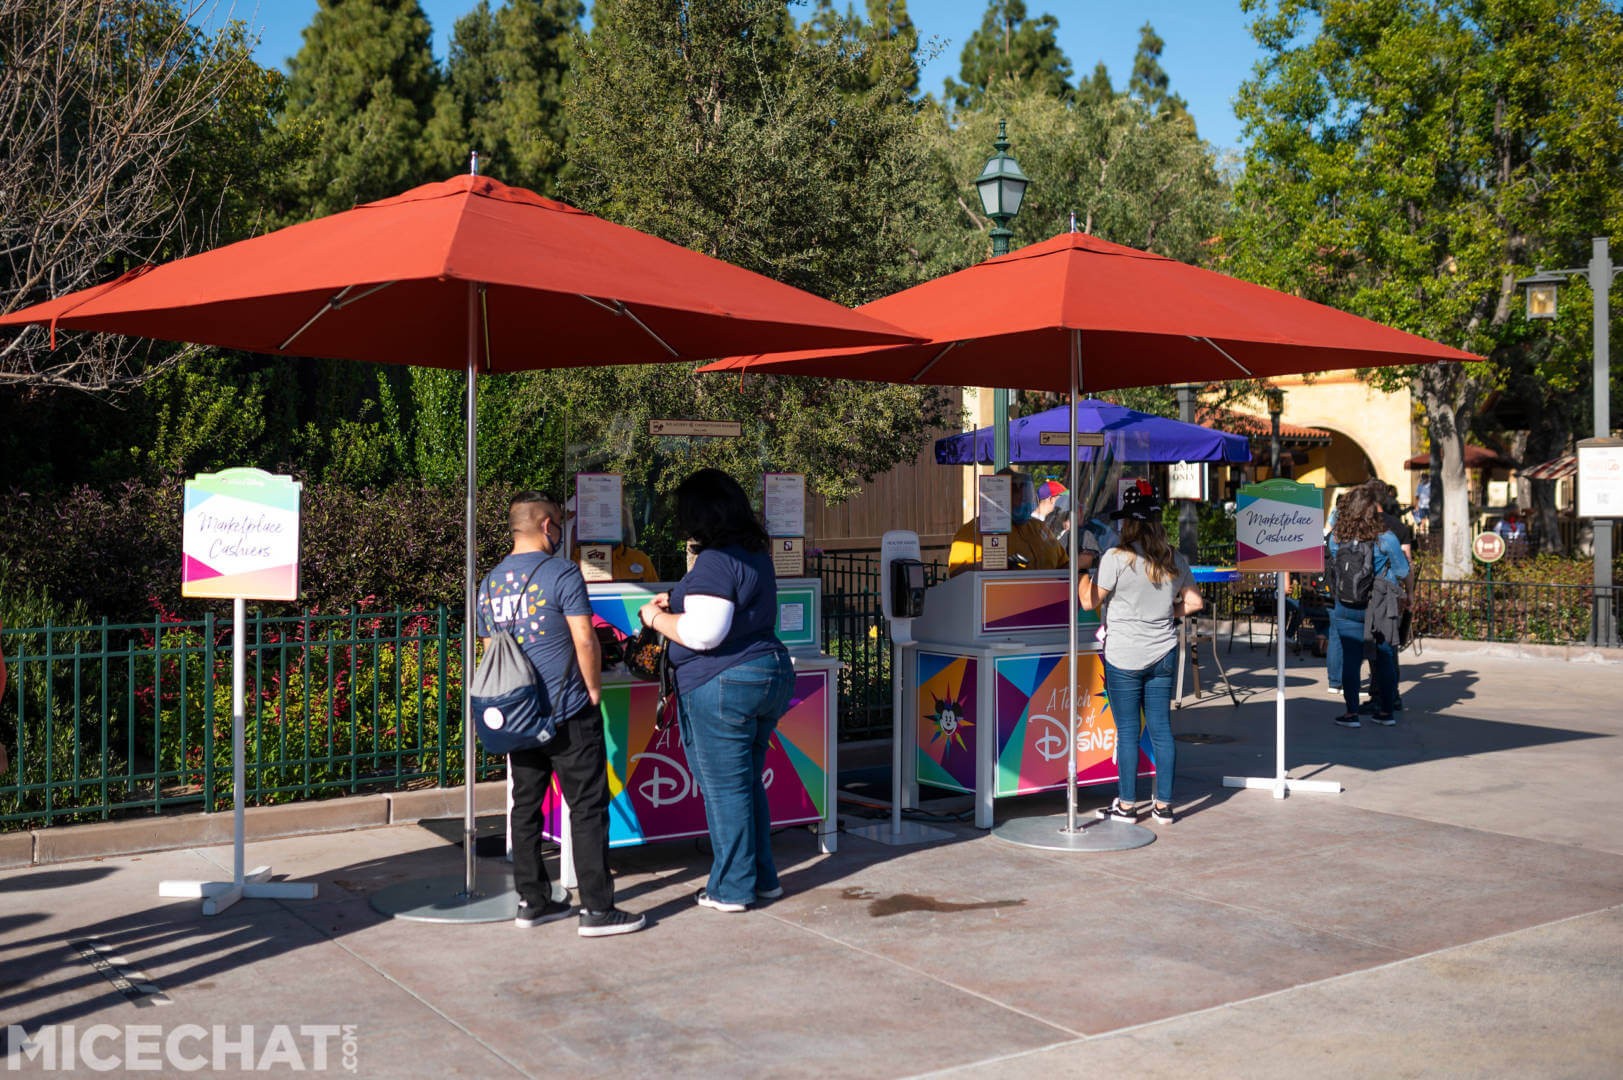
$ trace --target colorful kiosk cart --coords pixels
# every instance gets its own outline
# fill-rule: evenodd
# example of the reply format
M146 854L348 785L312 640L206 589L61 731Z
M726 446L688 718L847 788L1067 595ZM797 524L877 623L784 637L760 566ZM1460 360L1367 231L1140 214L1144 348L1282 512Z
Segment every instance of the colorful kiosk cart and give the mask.
M1073 603L1065 570L1047 571L969 571L926 591L922 616L912 624L916 642L901 647L905 787L904 805L916 808L920 785L975 795L975 826L992 828L994 799L1062 789L1067 785L1067 602ZM1103 683L1095 613L1079 612L1078 687L1082 696L1075 748L1078 785L1116 783L1115 734ZM1154 765L1147 739L1141 743L1139 775L1153 775Z
M797 675L789 710L780 721L768 752L764 774L773 826L807 825L816 834L821 852L832 853L837 847L837 673L841 663L821 650L821 581L814 578L779 579L777 634L790 651ZM688 765L679 729L655 730L658 686L617 669L604 671L602 705L607 746L610 794L610 847L620 847L706 835L703 796ZM666 583L603 582L587 584L595 616L629 636L638 631L638 610L656 594L673 587ZM567 807L555 778L544 803L543 835L561 845L560 880L568 888L576 885Z

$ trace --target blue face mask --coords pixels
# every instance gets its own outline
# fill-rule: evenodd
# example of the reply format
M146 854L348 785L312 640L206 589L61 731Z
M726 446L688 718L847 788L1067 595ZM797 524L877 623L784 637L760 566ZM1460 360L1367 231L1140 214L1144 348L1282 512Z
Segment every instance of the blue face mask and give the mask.
M1021 524L1030 520L1034 515L1037 503L1033 502L1024 502L1011 510L1011 519L1014 524Z

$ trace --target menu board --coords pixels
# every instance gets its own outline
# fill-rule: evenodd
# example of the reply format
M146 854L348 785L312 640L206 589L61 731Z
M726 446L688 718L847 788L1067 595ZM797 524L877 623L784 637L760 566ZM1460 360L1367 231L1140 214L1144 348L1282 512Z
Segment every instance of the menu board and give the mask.
M979 531L983 534L1005 534L1012 531L1012 477L1005 475L983 475L978 477L978 503Z
M579 473L576 477L576 513L574 539L579 544L602 543L617 545L623 541L622 508L622 476L610 473Z
M1577 448L1577 514L1581 517L1608 519L1623 518L1623 441L1593 439L1580 442Z
M768 535L773 538L788 537L803 537L805 533L805 474L787 473L765 473L763 479L765 520Z

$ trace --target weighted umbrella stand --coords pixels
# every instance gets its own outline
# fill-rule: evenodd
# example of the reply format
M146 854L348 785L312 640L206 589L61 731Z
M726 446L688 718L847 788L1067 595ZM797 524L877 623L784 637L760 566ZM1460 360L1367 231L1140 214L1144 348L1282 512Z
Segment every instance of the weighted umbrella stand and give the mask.
M1081 507L1073 506L1073 525L1068 531L1069 543L1068 691L1067 699L1070 751L1067 756L1066 814L1011 818L994 827L993 834L1002 840L1022 846L1061 851L1120 851L1144 846L1156 840L1156 833L1142 826L1104 819L1084 824L1078 821L1076 754L1079 714L1087 708L1086 694L1079 701L1077 671L1078 623L1078 529L1076 519ZM1082 490L1078 481L1078 440L1076 412L1082 378L1081 330L1070 330L1070 372L1069 477L1073 493Z

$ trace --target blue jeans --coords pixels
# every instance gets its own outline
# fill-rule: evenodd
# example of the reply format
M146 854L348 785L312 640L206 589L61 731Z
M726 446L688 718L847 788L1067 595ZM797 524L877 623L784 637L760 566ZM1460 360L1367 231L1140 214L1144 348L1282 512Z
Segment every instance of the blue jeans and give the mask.
M1175 753L1170 707L1178 652L1176 646L1158 661L1141 670L1123 670L1104 660L1104 682L1115 727L1119 798L1126 803L1136 802L1141 714L1149 733L1156 772L1154 784L1157 803L1171 804Z
M771 656L738 663L692 690L680 694L680 730L687 758L703 796L708 830L713 849L713 863L706 890L712 899L726 903L754 904L757 892L776 889L779 882L771 850L770 812L762 776L769 741L780 718L788 708L794 684L794 670L786 649Z
M1342 661L1340 684L1347 713L1357 713L1365 644L1365 609L1347 607L1338 602L1332 610L1330 627L1333 640L1339 640ZM1395 709L1397 698L1397 677L1395 653L1389 641L1375 645L1371 666L1372 694L1381 713L1390 713Z
M1326 653L1328 683L1331 689L1338 690L1342 689L1343 653L1341 640L1332 616L1332 621L1328 629Z

